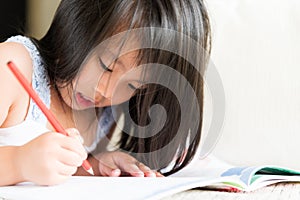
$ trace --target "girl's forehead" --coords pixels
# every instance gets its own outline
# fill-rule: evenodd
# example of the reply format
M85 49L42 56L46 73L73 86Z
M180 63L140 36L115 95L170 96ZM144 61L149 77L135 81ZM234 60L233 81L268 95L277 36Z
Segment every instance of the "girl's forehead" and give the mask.
M100 51L104 49L108 51L112 52L116 54L125 54L130 51L137 50L135 49L140 49L142 42L143 38L141 40L142 34L137 31L133 30L128 30L111 36L102 41L98 44L95 45L97 45L95 49L99 49L97 50Z
M138 50L130 51L121 51L118 49L114 49L106 48L100 50L94 51L93 56L95 56L100 58L105 61L105 64L108 65L115 63L125 68L132 68L128 65L132 66L137 64L137 60L139 52Z

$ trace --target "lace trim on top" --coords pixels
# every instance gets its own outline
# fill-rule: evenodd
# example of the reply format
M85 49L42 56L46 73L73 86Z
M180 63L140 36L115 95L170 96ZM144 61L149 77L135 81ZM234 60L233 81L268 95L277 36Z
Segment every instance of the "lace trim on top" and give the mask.
M39 52L34 44L29 38L23 36L17 35L19 36L14 36L9 38L6 42L16 42L24 45L25 47L28 51L32 59L33 68L32 81L32 86L39 96L48 108L50 107L50 91L49 80L43 63L40 55ZM25 120L32 120L44 125L48 124L47 123L47 119L42 112L32 99L30 99L30 103L28 113Z

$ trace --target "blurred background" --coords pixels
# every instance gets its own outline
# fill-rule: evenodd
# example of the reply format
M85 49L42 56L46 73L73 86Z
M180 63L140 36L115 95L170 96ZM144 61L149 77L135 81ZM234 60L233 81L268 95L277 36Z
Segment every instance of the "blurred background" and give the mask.
M13 0L7 1L1 1L0 6L0 41L3 41L10 36L15 35L19 33L24 33L29 34L34 37L39 38L43 36L47 30L53 17L54 12L60 1L61 0Z

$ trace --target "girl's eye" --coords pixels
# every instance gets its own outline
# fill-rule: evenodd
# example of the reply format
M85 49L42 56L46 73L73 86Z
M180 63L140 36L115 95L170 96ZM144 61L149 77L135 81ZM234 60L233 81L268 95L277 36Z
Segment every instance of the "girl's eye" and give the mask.
M133 85L129 83L128 86L129 88L133 90L137 90L137 88Z
M113 72L113 70L109 69L104 63L101 58L99 58L99 62L101 67L106 71Z

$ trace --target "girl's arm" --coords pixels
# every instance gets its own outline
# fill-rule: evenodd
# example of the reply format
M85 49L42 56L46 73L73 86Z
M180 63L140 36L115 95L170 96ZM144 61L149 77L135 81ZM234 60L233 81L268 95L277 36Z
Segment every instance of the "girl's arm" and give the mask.
M74 129L66 129L70 136L66 136L55 132L50 132L42 134L24 145L15 147L11 146L0 147L0 186L10 185L25 181L33 182L39 185L55 185L63 182L75 173L78 167L82 165L82 161L86 159L87 155L82 145L74 133L72 133Z
M21 45L12 43L0 43L0 54L1 58L0 63L0 92L1 96L0 109L0 127L6 127L6 124L12 123L16 123L18 122L9 121L10 112L13 112L14 104L20 92L20 88L17 83L12 73L11 73L6 65L7 62L12 59L16 56L15 60L19 63L23 61L25 62L20 65L21 66L27 65L31 62L21 57L26 57L27 53ZM5 147L0 147L0 186L14 184L23 181L20 172L18 168L15 164L15 155L17 151L18 147L10 146ZM28 76L30 70L25 70L22 67L21 71ZM18 57L21 53L23 56Z
M0 186L15 184L24 181L28 181L43 185L51 185L61 183L77 171L77 167L81 165L83 161L87 156L85 150L80 142L73 133L73 129L67 130L71 137L65 136L59 133L51 132L45 133L25 144L17 147L11 146L0 147ZM16 43L2 43L0 46L0 91L1 98L0 105L0 128L4 128L13 126L19 124L24 121L29 103L29 96L19 83L7 66L7 61L14 61L24 76L31 81L32 67L32 63L28 52L23 45Z
M20 69L24 74L28 77L30 70L25 70L25 66L27 67L31 62L25 58L28 54L25 49L21 45L13 43L0 43L0 57L1 55L0 64L0 92L1 96L0 109L0 128L5 127L10 123L17 123L19 122L9 121L10 112L14 112L14 105L19 94L23 94L20 89L13 75L9 70L6 64L8 61L14 59L18 63L24 62L19 66L24 66L24 68ZM0 147L0 185L7 185L14 184L18 182L22 181L22 179L17 166L14 164L15 158L15 154L18 148L19 147L8 146L10 147Z
M26 110L28 106L29 101L29 97L7 66L7 62L12 60L16 63L20 70L28 80L31 80L32 68L32 64L31 59L28 52L23 45L15 43L0 43L0 92L1 96L0 109L0 128L18 124L23 120L26 115Z
M16 152L18 151L18 147L10 146L6 146L8 147L0 147L0 186L9 185L11 185L24 181L20 172L20 166L17 166L15 162L16 161L15 158Z

